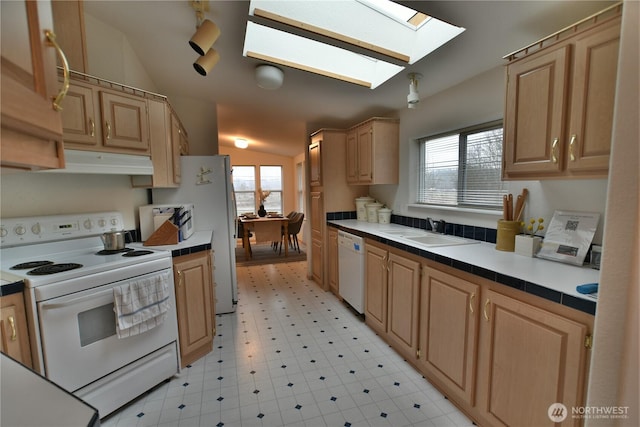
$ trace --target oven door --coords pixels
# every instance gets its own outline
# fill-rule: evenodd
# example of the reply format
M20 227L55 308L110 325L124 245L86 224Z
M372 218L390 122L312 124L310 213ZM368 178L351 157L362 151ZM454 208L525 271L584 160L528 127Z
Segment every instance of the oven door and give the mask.
M135 280L160 275L169 275L170 285L170 309L164 322L156 327L141 334L119 339L116 334L113 287L128 282L124 280L37 303L46 377L72 393L76 390L168 344L177 340L177 324L175 306L175 296L171 268L157 272L136 277ZM83 280L93 280L90 276Z

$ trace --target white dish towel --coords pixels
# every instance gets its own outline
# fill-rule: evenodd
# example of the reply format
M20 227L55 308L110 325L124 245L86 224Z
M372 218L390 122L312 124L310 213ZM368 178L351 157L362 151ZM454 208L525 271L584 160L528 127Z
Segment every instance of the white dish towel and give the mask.
M124 338L143 333L161 324L165 319L170 306L170 278L171 271L166 271L153 276L131 281L113 288L114 294L114 310L116 314L116 329L118 338Z

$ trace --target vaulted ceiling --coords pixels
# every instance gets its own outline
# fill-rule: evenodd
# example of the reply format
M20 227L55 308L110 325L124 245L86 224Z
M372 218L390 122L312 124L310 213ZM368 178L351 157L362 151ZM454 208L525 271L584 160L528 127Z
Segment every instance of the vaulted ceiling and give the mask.
M203 77L195 72L192 65L197 55L187 43L195 30L195 14L188 1L105 1L93 0L85 2L85 13L123 32L159 91L211 102L217 105L219 145L231 145L234 137L245 137L250 141L252 149L292 156L304 151L308 133L322 127L345 128L372 116L393 115L396 110L407 108L408 73L418 72L424 76L419 83L419 91L422 98L451 87L475 75L504 64L503 56L567 26L614 3L609 1L482 1L400 1L419 11L465 28L465 32L373 90L338 80L283 66L285 84L279 89L270 91L259 88L255 83L254 70L262 61L242 56L249 1L211 1L206 17L220 26L221 34L215 45L220 54L220 61L208 75ZM326 1L328 8L333 1Z

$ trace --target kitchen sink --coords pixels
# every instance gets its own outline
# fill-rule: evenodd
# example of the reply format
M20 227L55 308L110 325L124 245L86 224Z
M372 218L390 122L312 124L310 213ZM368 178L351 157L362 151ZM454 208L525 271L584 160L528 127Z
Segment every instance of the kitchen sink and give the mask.
M402 237L406 238L413 237L417 237L426 236L427 232L420 231L416 230L416 231L412 230L393 229L389 230L381 230L381 233L397 237Z
M409 240L426 246L441 246L464 245L469 244L480 243L475 240L471 240L459 237L449 235L433 234L430 233L425 235L419 236L402 236Z

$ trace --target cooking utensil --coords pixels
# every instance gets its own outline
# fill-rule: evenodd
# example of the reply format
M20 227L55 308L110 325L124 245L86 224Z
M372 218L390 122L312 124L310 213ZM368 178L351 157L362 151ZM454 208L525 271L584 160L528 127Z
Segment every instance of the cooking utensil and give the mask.
M120 250L125 249L125 237L128 232L124 230L119 231L112 231L106 232L101 235L101 239L103 243L105 250Z

